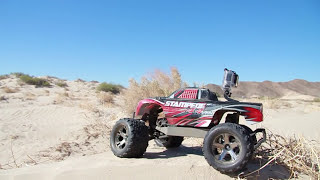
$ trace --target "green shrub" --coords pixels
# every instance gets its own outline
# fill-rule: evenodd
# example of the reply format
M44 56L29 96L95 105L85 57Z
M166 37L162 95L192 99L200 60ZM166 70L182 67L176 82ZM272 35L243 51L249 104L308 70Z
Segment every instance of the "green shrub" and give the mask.
M120 85L109 83L104 82L100 84L97 88L98 91L110 92L114 94L118 94L123 87Z
M320 102L320 98L314 98L313 102Z
M28 75L21 72L13 72L15 73L11 73L11 75L14 75L19 78L24 75Z
M21 81L22 81L27 84L31 85L35 85L37 87L49 87L50 85L50 84L47 80L40 78L33 77L28 75L23 74L20 74L16 76L19 77Z
M58 85L56 86L63 87L67 87L68 86L67 83L63 82L64 81L60 81L54 84Z

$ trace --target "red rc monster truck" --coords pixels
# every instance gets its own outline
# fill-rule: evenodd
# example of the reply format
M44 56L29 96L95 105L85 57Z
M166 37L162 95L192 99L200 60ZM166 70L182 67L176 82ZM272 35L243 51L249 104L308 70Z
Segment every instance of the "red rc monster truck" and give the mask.
M110 137L110 143L111 149L115 156L127 158L136 157L140 157L145 153L149 140L154 139L157 145L168 148L172 148L180 146L184 137L191 137L204 138L203 147L203 154L208 163L214 168L223 173L229 173L236 172L244 168L252 156L255 149L266 141L266 134L264 129L257 129L254 131L244 125L239 124L239 116L244 116L245 120L250 123L257 123L263 121L263 105L260 103L253 103L241 102L231 99L231 88L238 86L238 75L233 71L225 69L223 84L224 96L227 101L219 101L216 94L207 89L193 87L180 89L174 92L168 97L160 97L144 99L139 102L133 118L125 118L117 121L112 130ZM261 132L263 137L257 141L256 134ZM225 117L225 123L220 123L224 114L228 114ZM159 118L160 112L163 112L165 118ZM140 116L139 120L134 118L135 115Z

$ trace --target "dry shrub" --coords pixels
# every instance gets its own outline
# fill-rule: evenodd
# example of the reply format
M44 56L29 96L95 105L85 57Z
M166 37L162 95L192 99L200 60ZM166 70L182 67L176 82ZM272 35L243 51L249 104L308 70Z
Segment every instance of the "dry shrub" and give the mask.
M0 101L7 101L7 98L4 96L0 96Z
M36 99L36 95L30 92L25 92L27 93L24 93L25 98L23 99L28 100L35 100Z
M69 93L65 91L66 92L61 93L57 93L57 95L54 100L53 103L54 104L61 104L65 102L70 97Z
M70 96L68 92L63 92L65 93L61 93L60 95L65 97L69 97Z
M151 75L142 77L140 83L133 79L129 79L129 88L124 91L124 98L125 102L124 104L124 108L129 114L133 113L139 101L145 98L161 96L167 96L176 90L184 86L187 86L185 82L182 81L181 76L177 68L172 67L170 75L159 70L155 70Z
M115 103L114 102L114 96L109 92L100 92L97 96L99 101L102 105L109 104Z
M61 153L62 153L62 157L70 156L72 152L72 148L69 142L65 142L61 143L57 148L56 146L56 151L57 151Z
M257 170L248 174L242 177L246 177L259 171L263 168L273 164L277 164L285 166L290 172L291 176L290 178L294 177L295 179L301 173L309 176L315 179L320 179L320 158L320 143L314 140L311 141L306 139L303 137L286 137L273 133L269 131L268 134L267 142L260 147L257 152L257 157L267 162Z
M9 78L9 75L5 74L6 75L0 75L0 80L6 79Z
M56 82L55 84L60 87L68 87L67 83L63 81L59 80L61 81Z
M18 88L14 89L12 89L8 87L4 87L3 89L5 93L15 93L19 91L19 89Z
M315 98L314 97L313 102L320 102L320 98Z
M50 91L48 90L44 90L44 94L47 96L51 95L50 94Z
M88 155L95 154L107 151L108 144L109 140L109 136L111 129L104 121L100 121L101 119L87 125L80 130L81 133L77 135L76 139L65 141L55 146L45 150L39 152L37 156L41 159L45 158L54 161L61 161L66 159L71 156L84 156Z
M86 82L86 81L79 78L76 80L74 81L77 82L82 82L80 83Z
M24 82L20 81L18 81L17 84L22 87L26 85Z
M98 114L99 118L101 116L102 112L98 109L96 105L86 102L84 103L80 103L79 106L81 109L87 110L94 113Z
M86 140L95 139L96 139L100 136L105 136L105 134L109 134L111 130L109 126L105 125L107 124L103 122L99 122L97 121L84 127L83 130L85 131L87 138L86 136Z

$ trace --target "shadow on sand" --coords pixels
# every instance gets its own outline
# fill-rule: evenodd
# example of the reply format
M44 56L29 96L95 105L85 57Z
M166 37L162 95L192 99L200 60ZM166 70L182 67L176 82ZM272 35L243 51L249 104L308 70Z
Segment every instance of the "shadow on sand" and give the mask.
M244 177L239 176L239 174L241 174L245 175L258 169L266 163L269 161L264 159L263 159L253 158L248 164L245 169L240 172L235 173L231 174L225 174L232 178L236 178L240 177L244 179L257 179L261 180L268 179L289 179L290 177L290 170L285 166L273 163L268 164L267 166L260 170L248 176ZM191 147L187 147L182 145L178 148L167 149L162 152L147 152L144 154L144 158L151 159L165 159L177 157L186 156L190 154L201 156L203 156L202 148L199 146ZM205 161L204 157L203 160Z
M188 147L181 145L181 146L177 148L167 149L162 152L147 152L144 154L144 158L151 159L165 159L170 158L183 156L187 156L188 154L192 154L201 156L203 155L202 150L200 146L192 147Z
M278 164L272 163L271 163L262 169L250 175L245 177L245 179L251 179L249 180L259 179L263 179L261 180L268 179L289 179L290 177L290 171L286 166ZM250 173L251 172L255 171L268 162L268 160L255 158L251 160L243 171L244 176L245 175Z

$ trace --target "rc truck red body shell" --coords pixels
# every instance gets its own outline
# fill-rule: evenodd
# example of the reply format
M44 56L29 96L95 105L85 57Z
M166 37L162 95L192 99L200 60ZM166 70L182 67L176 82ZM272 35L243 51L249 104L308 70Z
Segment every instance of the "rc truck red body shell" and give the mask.
M263 107L261 103L252 103L233 101L219 101L214 93L213 93L207 89L193 88L185 88L178 90L168 97L161 97L144 99L139 102L136 111L136 115L142 116L146 114L150 114L151 111L156 110L160 110L164 112L165 117L170 125L180 126L203 127L207 127L215 125L219 123L224 113L229 112L233 112L237 113L245 118L248 122L252 123L259 122L263 121Z

